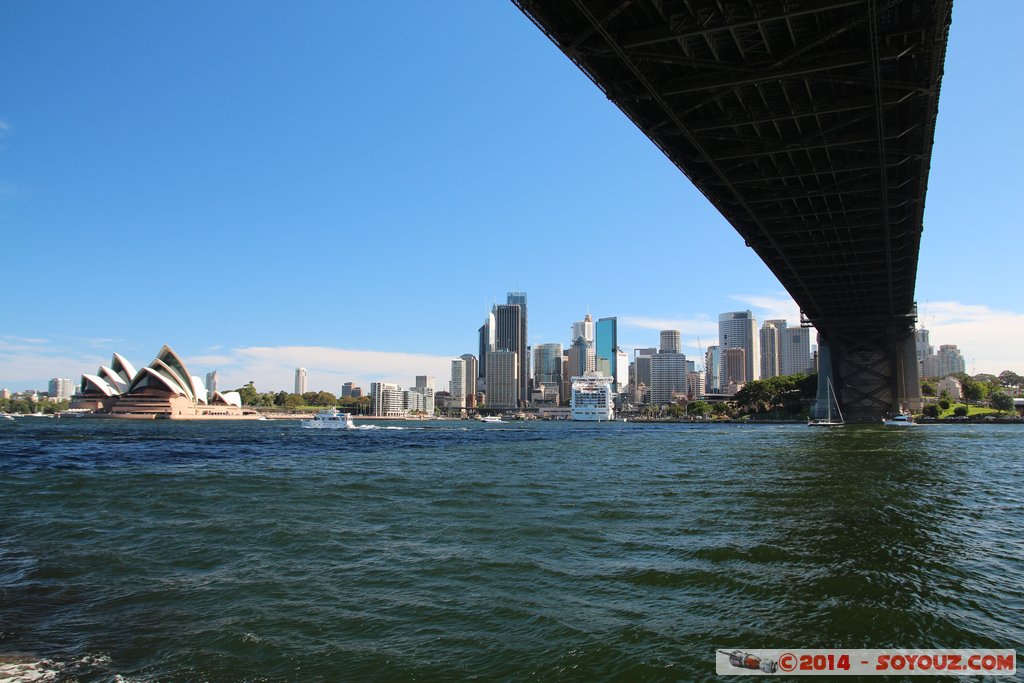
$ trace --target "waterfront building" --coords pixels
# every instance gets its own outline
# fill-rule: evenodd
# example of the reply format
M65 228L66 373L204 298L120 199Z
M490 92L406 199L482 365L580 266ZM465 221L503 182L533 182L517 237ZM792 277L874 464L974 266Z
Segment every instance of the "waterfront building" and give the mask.
M8 399L11 398L11 393L9 389L7 388L2 388L4 389L0 389L0 398L4 399Z
M781 375L789 375L815 372L815 363L811 354L811 328L799 327L786 327L783 320L783 324L780 330L780 345L779 349L780 355L779 366Z
M87 374L82 376L78 394L72 400L71 407L122 418L207 419L239 419L247 416L242 410L239 392L215 392L209 396L201 378L190 373L182 359L169 346L164 345L152 363L138 371L123 357L115 353L109 366L101 366L96 374Z
M923 377L944 377L953 374L966 372L966 365L964 359L956 345L940 345L936 354L926 357L923 363Z
M572 386L570 404L572 419L586 421L609 421L614 419L614 402L612 388L613 378L595 371L590 371L581 376L575 376L571 378Z
M682 353L681 338L681 334L679 330L662 330L660 333L660 338L659 353L669 353L678 354Z
M782 320L765 320L759 332L760 356L760 378L765 379L780 376L780 328L785 328L786 322Z
M742 311L723 313L719 315L719 346L721 355L720 374L720 387L725 387L733 379L742 375L745 382L760 379L760 339L756 325L756 318L750 310ZM725 353L730 349L742 349L744 365L742 372L738 369L728 367L730 357L734 359L740 357L735 354L730 356Z
M467 408L476 408L476 403L478 376L478 359L472 354L463 354L460 358L466 363L465 378L465 388L464 393Z
M307 371L304 367L300 367L295 370L294 393L300 395L306 393L307 389Z
M451 370L449 386L450 404L452 408L466 408L466 362L461 358L451 360Z
M518 407L519 399L518 389L520 385L518 375L519 366L516 352L510 351L493 351L488 353L487 360L487 371L486 384L487 388L486 399L486 407L498 409L513 409Z
M685 355L681 353L669 352L660 352L651 357L651 382L649 388L649 399L651 404L656 405L671 403L680 398L685 398L687 394L687 368Z
M433 416L435 412L435 396L436 390L434 376L415 376L414 388L412 390L420 394L423 398L421 410L428 415Z
M218 372L215 370L206 374L206 388L208 397L210 397L219 390L219 379Z
M496 325L495 342L494 351L515 353L517 360L517 399L524 402L528 399L523 393L528 390L529 378L523 378L520 373L529 371L529 362L521 359L528 355L524 333L523 320L523 311L521 305L517 303L498 305L494 306L494 313Z
M48 390L48 394L50 398L58 401L71 399L75 388L74 382L70 379L62 378L54 378L49 381Z
M398 384L382 382L370 382L370 415L381 417L391 417L396 418L405 416L407 399L403 392Z
M719 382L721 363L721 359L719 355L718 345L711 345L705 353L705 393L718 393L719 389Z

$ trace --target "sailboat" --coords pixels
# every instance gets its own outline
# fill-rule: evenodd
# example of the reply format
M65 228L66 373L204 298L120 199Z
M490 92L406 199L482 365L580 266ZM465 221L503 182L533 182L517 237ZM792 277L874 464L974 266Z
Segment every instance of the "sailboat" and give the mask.
M828 401L827 414L827 418L808 418L808 426L821 426L825 427L844 426L844 420L841 412L839 406L830 377L826 377L827 383L827 397ZM832 410L832 405L835 401L836 412L838 415L838 419L833 419Z

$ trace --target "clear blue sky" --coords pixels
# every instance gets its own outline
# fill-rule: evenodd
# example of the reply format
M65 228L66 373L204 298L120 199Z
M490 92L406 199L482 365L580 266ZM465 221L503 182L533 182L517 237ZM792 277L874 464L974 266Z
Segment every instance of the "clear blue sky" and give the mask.
M231 382L254 379L261 390L286 387L294 365L310 366L310 386L337 392L343 379L389 378L410 385L415 371L446 376L445 359L473 351L485 304L514 288L528 291L531 342L568 341L569 324L586 313L620 317L624 345L656 345L659 326L681 327L689 354L714 338L718 312L752 308L760 319L797 312L776 280L702 196L511 3L504 0L436 2L79 2L9 1L0 4L0 279L0 386L44 388L47 378L91 372L115 350L144 366L168 342L201 374L216 367ZM1024 371L1024 351L1006 348L1006 338L1024 338L1024 305L1014 284L1024 249L1019 202L1024 194L1020 28L1024 23L1024 3L1012 0L960 0L955 4L929 188L917 296L934 344L957 343L978 372ZM600 262L599 276L575 281L573 261Z

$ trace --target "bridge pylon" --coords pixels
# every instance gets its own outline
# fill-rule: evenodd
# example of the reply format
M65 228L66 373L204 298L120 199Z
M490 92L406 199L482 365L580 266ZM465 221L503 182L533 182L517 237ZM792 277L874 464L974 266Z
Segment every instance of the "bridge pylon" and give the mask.
M846 422L878 422L881 418L906 410L917 413L923 406L912 316L909 320L901 317L882 329L874 328L869 331L846 325L818 324L818 353L819 367L817 397L811 412L813 417L825 417L828 401L827 378L831 378L834 392Z

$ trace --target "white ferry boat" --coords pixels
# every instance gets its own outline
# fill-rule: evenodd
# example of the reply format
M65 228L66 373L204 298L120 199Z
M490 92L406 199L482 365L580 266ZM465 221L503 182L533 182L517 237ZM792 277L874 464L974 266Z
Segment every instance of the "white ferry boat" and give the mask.
M614 407L612 387L613 378L605 376L599 372L593 371L586 371L582 377L572 377L571 411L572 419L582 421L614 421Z
M486 423L502 423L503 421L500 416L480 416L479 421Z
M913 426L917 424L913 419L912 415L904 412L887 418L883 418L882 423L886 426Z
M314 429L353 429L355 426L350 413L340 413L335 407L328 410L319 412L311 420L304 420L300 423L303 428Z

